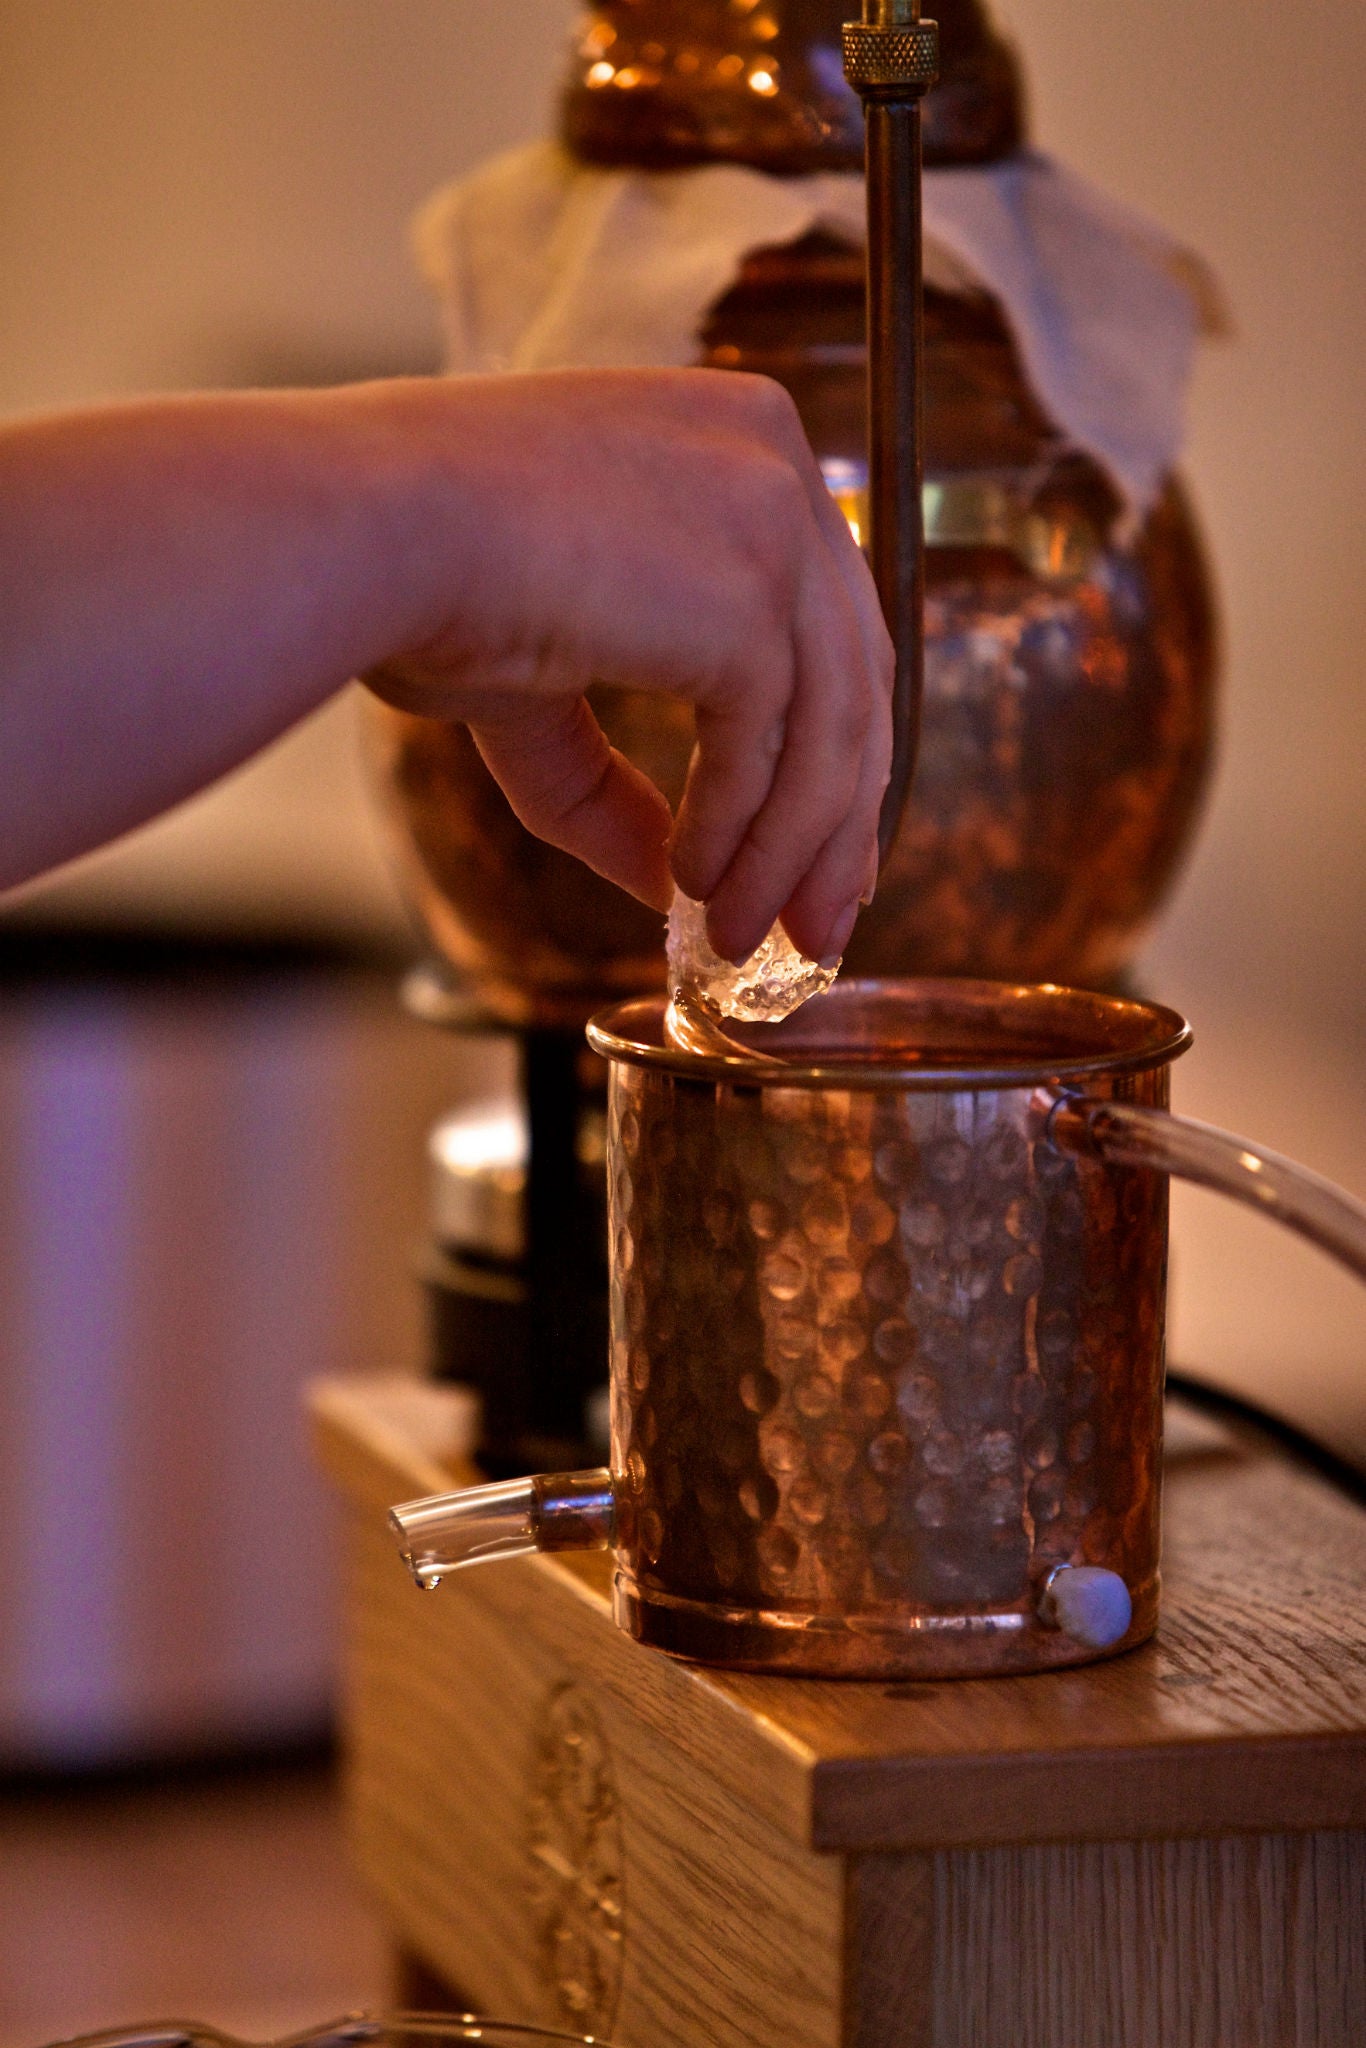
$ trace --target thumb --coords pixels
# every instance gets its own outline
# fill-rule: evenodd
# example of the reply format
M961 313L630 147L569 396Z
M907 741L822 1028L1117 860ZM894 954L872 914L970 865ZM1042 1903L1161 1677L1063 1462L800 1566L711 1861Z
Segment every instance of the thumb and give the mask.
M584 698L521 703L505 718L472 720L469 729L482 758L503 791L520 822L538 837L572 855L652 907L666 913L674 893L667 852L673 821L668 804L652 782L611 746Z

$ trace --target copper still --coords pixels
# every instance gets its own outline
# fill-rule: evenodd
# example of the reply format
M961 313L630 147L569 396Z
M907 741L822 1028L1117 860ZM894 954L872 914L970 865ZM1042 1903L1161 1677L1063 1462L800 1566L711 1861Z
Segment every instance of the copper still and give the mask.
M1137 532L1129 533L1115 488L1094 460L1067 447L1031 391L1000 307L988 294L926 287L924 307L925 678L920 760L900 831L847 954L855 973L946 973L1107 985L1123 973L1164 895L1190 835L1211 758L1216 644L1210 586L1191 513L1174 478ZM660 987L664 968L658 917L518 825L464 730L374 705L372 713L382 780L410 893L438 950L494 1014L511 1023L576 1027L604 997ZM584 26L562 110L562 139L585 162L669 170L725 159L781 175L862 167L864 119L839 67L844 0L600 0ZM867 372L863 252L821 235L753 253L698 335L699 362L771 375L791 392L825 474L851 521L866 534ZM996 163L1025 143L1019 66L978 0L940 0L940 79L923 104L927 166ZM610 738L677 800L693 738L689 709L660 698L599 688L593 705ZM594 86L607 48L626 90ZM772 93L750 87L756 49L765 55Z
M1366 1206L1257 1144L1168 1112L1170 1064L1191 1042L1184 1019L1156 1005L1052 986L844 979L780 1025L736 1026L737 1055L702 1055L671 1044L661 998L635 999L594 1020L589 1039L612 1065L607 1147L611 1236L611 1465L405 1503L391 1521L420 1584L488 1559L540 1551L612 1547L616 1620L634 1637L677 1655L739 1668L830 1676L940 1678L1056 1668L1127 1649L1149 1636L1157 1622L1168 1173L1218 1189L1299 1231L1366 1280Z

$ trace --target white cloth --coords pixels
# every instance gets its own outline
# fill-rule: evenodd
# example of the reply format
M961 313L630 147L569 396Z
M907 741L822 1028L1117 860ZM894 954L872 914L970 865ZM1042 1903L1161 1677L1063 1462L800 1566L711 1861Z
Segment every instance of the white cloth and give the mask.
M433 196L414 225L419 262L443 302L450 367L456 371L584 366L681 365L697 360L699 327L752 249L790 242L817 228L861 246L865 230L863 180L855 173L782 178L724 163L668 174L582 166L552 143L538 143L496 159ZM1000 302L1039 401L1064 436L1103 464L1134 511L1146 510L1178 455L1184 437L1184 402L1197 338L1224 327L1215 284L1199 260L1152 225L1042 154L1026 153L986 167L930 170L924 180L927 279L955 288L985 289Z

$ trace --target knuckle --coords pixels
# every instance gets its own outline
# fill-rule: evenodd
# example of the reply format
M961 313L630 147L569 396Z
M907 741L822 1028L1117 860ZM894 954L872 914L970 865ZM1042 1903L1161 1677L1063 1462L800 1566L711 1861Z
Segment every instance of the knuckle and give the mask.
M813 829L822 844L831 836L840 832L847 823L858 801L860 778L860 763L851 759L841 772L824 775L812 795L811 819Z
M557 781L547 792L547 799L553 814L553 822L557 829L564 829L600 795L610 773L611 766L610 753L605 749L595 757L586 754L563 771Z
M523 774L517 778L519 787L515 809L522 822L541 836L551 837L569 827L576 815L597 798L610 774L612 762L611 747L581 703L559 719L548 719L523 754Z
M768 767L774 766L781 757L786 743L787 729L787 716L785 711L781 711L767 721L757 738L756 751L761 761Z
M778 542L785 549L791 544L794 529L806 525L810 509L805 489L793 466L780 454L764 451L753 458L750 469L750 488L754 498L756 515L763 523L754 536L760 544Z
M725 385L725 398L752 430L765 436L775 432L786 434L800 421L794 401L785 388L769 376L749 371L728 371L720 381Z
M777 818L765 806L750 822L743 837L741 854L766 869L784 860L789 851L788 835Z
M734 652L737 669L746 678L753 676L761 690L780 687L785 698L790 685L793 623L798 605L793 580L780 559L775 560L766 549L754 547L734 566L738 582L735 616L741 629Z
M890 685L884 688L881 674L875 672L867 677L866 686L868 695L872 733L880 742L885 739L889 744L894 715L894 691Z
M873 728L875 709L873 694L863 683L858 683L850 690L836 710L834 739L842 754L852 756L861 754Z
M753 402L756 419L772 434L779 436L786 442L794 431L801 433L800 419L792 396L784 387L771 378L756 375L753 380Z

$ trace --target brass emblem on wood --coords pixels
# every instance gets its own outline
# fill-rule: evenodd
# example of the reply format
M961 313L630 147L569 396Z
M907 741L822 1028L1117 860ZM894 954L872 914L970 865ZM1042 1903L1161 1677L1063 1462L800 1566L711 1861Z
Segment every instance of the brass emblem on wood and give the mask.
M619 1811L608 1746L592 1702L579 1687L568 1683L553 1690L546 1704L533 1767L529 1835L532 1910L546 1976L555 1986L563 2017L582 2032L610 2032L619 1992L623 1945L623 1893Z

